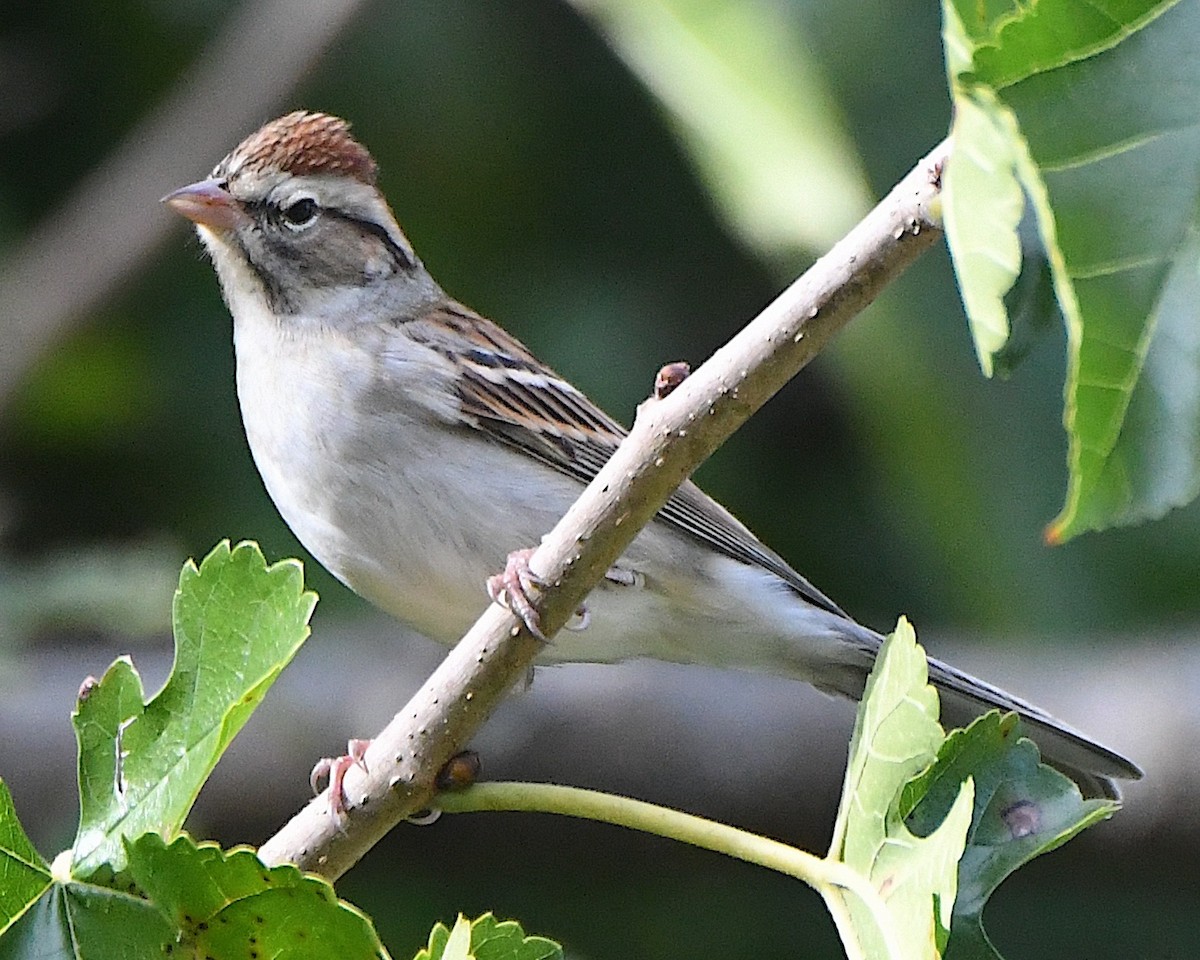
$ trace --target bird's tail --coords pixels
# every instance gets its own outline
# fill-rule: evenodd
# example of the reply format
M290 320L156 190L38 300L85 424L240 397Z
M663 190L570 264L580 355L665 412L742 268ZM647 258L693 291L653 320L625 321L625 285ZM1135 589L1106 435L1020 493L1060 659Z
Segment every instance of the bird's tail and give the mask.
M964 727L979 716L993 709L1019 714L1022 721L1022 732L1037 744L1044 761L1070 778L1078 785L1084 797L1105 797L1118 800L1120 793L1116 781L1141 779L1143 773L1136 764L1055 718L1040 708L931 657L928 661L929 680L939 691L942 725L946 728ZM847 671L825 675L821 687L856 699L861 697L866 674ZM869 671L883 638L863 627L854 636L855 646L868 655L869 661L862 665Z
M1038 707L933 658L928 658L929 678L940 693L942 725L948 728L964 726L980 715L992 709L1016 712L1021 718L1025 734L1039 746L1043 760L1076 782L1084 797L1120 798L1116 780L1140 780L1143 772L1131 761L1058 720Z

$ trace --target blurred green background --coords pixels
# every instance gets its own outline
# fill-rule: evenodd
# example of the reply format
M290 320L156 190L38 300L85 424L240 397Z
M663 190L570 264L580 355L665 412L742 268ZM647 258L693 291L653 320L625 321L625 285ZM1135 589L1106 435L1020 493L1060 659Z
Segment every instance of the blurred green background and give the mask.
M399 3L37 0L0 9L0 327L10 356L0 381L0 699L25 711L66 704L4 734L0 768L43 843L67 842L71 761L41 764L46 786L22 785L13 769L49 724L69 739L66 712L78 680L105 667L108 646L161 649L178 565L224 537L259 539L269 557L307 556L276 515L252 467L236 408L229 320L197 241L156 204L165 190L201 177L256 123L299 106L345 115L379 161L383 187L415 247L446 290L505 326L626 423L665 361L700 362L822 251L763 253L730 225L664 111L577 9L557 0L405 0ZM1121 817L1019 875L1002 890L990 918L997 941L1015 957L1190 956L1185 914L1200 893L1194 862L1200 827L1187 797L1200 763L1196 724L1200 671L1190 639L1200 618L1200 508L1048 550L1041 530L1059 508L1066 481L1061 415L1064 336L1053 316L1037 326L1012 377L990 382L979 376L945 250L938 246L699 471L699 482L855 616L883 630L905 612L931 648L1017 665L1074 722L1133 755L1152 775ZM840 955L817 898L782 878L609 828L510 816L445 819L430 830L401 830L342 884L342 892L372 912L396 957L416 951L434 920L491 909L566 943L572 957ZM944 135L949 119L936 4L912 0L758 0L784 31L771 53L809 57L829 96L821 121L843 131L872 196L880 196ZM837 795L826 785L801 802L771 788L776 769L742 772L734 804L716 766L684 791L692 807L816 848L825 842ZM203 824L229 841L260 840L298 803L291 791L268 810L259 796L205 810ZM308 560L306 575L322 596L313 645L378 625L368 610ZM568 780L602 747L558 731L564 766L534 741L503 772ZM685 769L624 779L622 789L651 799L676 800ZM258 24L270 52L224 70L220 57ZM706 695L744 700L759 688L694 672ZM143 170L133 161L159 130L171 131L175 145ZM645 686L646 750L670 755L670 743L653 742L655 691ZM131 236L141 240L123 266L91 270ZM367 731L348 719L329 731L324 749ZM39 696L35 681L64 666L64 685ZM317 23L308 47L287 31L299 21ZM701 716L710 704L684 693L675 702ZM412 690L397 681L392 709Z

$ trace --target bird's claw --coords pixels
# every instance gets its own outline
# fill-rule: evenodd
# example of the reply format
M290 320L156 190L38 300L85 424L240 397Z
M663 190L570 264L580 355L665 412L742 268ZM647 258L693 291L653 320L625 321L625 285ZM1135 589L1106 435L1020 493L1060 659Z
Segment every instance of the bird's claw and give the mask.
M347 754L336 758L322 758L314 766L310 774L310 784L315 795L320 793L319 785L322 779L328 778L330 812L336 816L341 816L346 810L346 798L344 790L344 777L352 766L358 766L366 773L365 753L372 741L360 739L351 739L347 746Z
M501 605L519 617L532 635L543 642L548 642L540 626L540 617L532 599L547 583L530 569L529 561L535 549L526 548L514 551L508 555L504 572L489 577L487 581L487 592L492 601Z

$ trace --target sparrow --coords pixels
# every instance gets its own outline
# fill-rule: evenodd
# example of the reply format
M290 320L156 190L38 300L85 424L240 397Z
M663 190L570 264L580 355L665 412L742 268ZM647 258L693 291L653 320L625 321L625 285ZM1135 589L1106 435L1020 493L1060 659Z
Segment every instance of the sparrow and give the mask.
M551 529L624 438L625 429L501 327L446 295L417 257L377 185L377 165L341 118L299 110L265 124L219 162L209 177L168 194L165 205L192 221L215 267L233 323L238 398L250 449L265 486L285 521L313 556L353 591L435 641L453 644L478 617L489 598L522 601L514 578L490 576ZM680 487L595 589L577 619L545 646L543 661L611 662L638 657L764 671L804 680L827 692L859 699L883 638L857 622L689 480ZM1118 796L1115 780L1141 777L1135 764L1018 698L930 657L928 675L941 694L943 720L958 726L993 708L1016 712L1048 761L1075 779L1086 796ZM520 610L535 631L536 611Z

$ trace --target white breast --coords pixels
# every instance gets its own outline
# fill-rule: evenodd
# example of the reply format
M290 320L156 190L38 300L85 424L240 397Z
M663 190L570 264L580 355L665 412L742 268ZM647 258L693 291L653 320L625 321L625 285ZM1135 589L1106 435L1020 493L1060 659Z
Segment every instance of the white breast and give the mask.
M578 494L579 484L454 422L448 413L457 407L447 381L452 374L447 360L393 332L390 341L344 333L299 319L281 324L264 309L244 304L235 314L238 394L250 448L270 495L293 532L327 569L365 598L435 639L453 643L486 606L485 579L502 568L508 551L536 544Z

